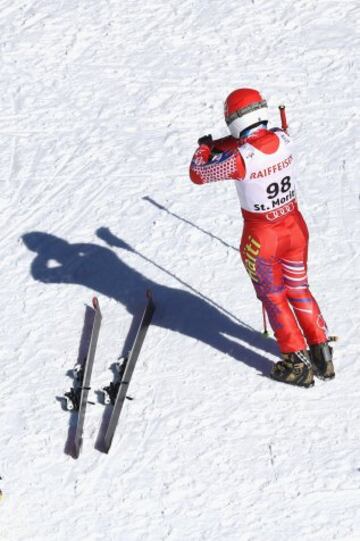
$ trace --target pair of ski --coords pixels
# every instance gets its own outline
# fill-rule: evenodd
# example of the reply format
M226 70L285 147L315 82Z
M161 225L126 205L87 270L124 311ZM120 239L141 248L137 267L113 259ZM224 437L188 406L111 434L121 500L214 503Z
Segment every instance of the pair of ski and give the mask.
M130 381L155 309L151 291L147 291L147 301L130 352L122 359L122 363L118 365L118 373L116 378L108 387L104 387L102 392L104 404L112 404L111 415L104 435L102 449L107 453L110 448L126 396ZM65 393L66 407L69 411L77 411L76 427L73 445L73 455L77 459L81 450L86 409L90 388L91 377L102 318L98 298L93 297L93 318L91 328L91 332L86 354L82 363L76 365L74 371L74 385L69 392Z

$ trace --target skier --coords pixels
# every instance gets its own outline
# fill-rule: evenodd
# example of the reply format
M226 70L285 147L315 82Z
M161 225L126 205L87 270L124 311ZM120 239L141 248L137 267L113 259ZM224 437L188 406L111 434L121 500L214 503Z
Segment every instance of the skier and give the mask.
M268 130L268 111L266 101L256 89L241 88L232 92L225 101L225 121L232 135L214 141L211 135L201 136L190 166L190 178L196 185L229 179L234 179L240 200L244 222L240 251L243 263L253 283L257 296L262 302L267 314L281 353L282 360L273 365L270 376L276 380L310 388L314 383L314 374L324 380L335 377L331 348L328 343L327 328L316 301L309 290L307 275L308 230L297 205L295 187L294 162L292 146L286 129L274 128Z

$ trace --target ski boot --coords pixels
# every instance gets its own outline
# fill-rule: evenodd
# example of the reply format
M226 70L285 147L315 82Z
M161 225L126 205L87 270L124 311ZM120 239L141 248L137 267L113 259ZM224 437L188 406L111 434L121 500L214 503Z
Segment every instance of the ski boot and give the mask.
M310 351L309 351L314 374L321 379L332 379L335 377L335 373L332 358L332 349L326 341L325 343L310 345Z
M305 349L300 351L282 354L283 360L276 363L271 370L270 377L278 381L308 388L314 385L314 374L308 352Z

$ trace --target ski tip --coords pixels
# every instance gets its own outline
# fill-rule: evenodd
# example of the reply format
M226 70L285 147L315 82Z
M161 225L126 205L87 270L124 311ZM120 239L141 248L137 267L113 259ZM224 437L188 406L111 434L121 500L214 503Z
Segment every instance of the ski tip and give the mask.
M99 302L97 297L95 295L92 300L92 303L95 310L99 309Z

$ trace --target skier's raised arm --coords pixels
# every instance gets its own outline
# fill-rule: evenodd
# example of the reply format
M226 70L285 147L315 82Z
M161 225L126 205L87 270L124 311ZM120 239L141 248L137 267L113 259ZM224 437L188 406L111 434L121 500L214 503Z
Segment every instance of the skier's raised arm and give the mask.
M190 179L196 184L204 184L223 180L232 179L240 180L244 178L245 172L244 161L238 151L238 141L230 136L217 140L213 140L211 135L202 136L198 141L198 147L192 159L190 166Z

